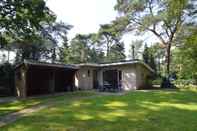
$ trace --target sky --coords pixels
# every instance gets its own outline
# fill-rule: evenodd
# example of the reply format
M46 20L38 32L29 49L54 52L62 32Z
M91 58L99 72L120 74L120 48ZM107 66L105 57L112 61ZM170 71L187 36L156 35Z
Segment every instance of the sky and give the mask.
M116 5L116 0L48 0L47 3L48 7L57 15L57 20L65 22L74 26L74 28L69 32L69 36L70 38L74 37L77 33L86 34L96 32L98 31L99 27L100 24L104 24L108 23L116 18L117 14L117 12L113 10L115 3Z
M116 3L116 0L46 0L47 4L47 5L57 16L57 21L62 21L68 24L70 24L74 26L69 32L68 36L70 40L71 39L78 33L82 34L95 33L98 31L100 25L109 23L117 17L118 17L118 13L114 10L114 7ZM145 36L139 36L137 37L132 34L128 34L124 35L123 40L125 44L125 50L127 57L129 54L129 50L131 42L137 39L140 39L148 41L148 43L149 43L155 40L149 35Z
M96 33L98 30L100 25L109 23L117 17L118 17L118 12L114 10L114 6L116 5L116 0L47 0L47 5L57 16L57 20L60 21L70 24L74 26L71 30L68 35L69 39L72 39L75 35L79 33L81 34ZM124 35L123 40L125 44L125 49L127 57L129 54L129 50L131 42L137 40L144 40L148 43L149 43L157 41L156 39L149 34L148 34L144 36L136 36L133 34L128 34Z

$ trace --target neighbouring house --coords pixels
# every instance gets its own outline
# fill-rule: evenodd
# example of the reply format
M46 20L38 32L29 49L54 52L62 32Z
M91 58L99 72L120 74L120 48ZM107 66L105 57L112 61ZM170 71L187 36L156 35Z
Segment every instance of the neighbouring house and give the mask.
M51 93L77 90L82 90L99 89L104 87L108 87L124 91L140 89L145 89L149 88L148 84L150 77L155 72L148 65L143 62L137 60L120 62L113 63L95 64L90 63L80 64L70 65L72 64L64 64L50 63L40 62L25 60L24 62L16 66L15 71L15 80L16 90L17 96L21 97L25 97L34 95L47 94Z

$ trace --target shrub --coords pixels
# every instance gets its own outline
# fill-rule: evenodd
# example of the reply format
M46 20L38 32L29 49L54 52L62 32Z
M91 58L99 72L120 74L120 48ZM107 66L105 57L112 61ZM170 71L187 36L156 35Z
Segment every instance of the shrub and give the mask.
M196 85L196 83L197 85L196 80L192 79L186 79L188 80L184 79L177 79L179 80L175 80L175 84L181 86L194 85Z
M8 63L3 63L5 64L0 65L0 93L1 97L3 94L3 96L14 95L15 91L14 76L14 66Z

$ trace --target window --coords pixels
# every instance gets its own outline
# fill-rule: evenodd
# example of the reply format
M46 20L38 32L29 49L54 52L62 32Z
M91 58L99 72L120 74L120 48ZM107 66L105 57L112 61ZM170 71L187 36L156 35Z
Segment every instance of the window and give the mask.
M88 77L90 77L90 70L88 70Z

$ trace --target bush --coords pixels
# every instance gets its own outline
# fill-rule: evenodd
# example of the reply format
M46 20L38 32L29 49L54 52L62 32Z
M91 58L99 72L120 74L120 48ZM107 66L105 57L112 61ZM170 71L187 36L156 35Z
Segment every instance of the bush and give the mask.
M3 96L14 95L15 91L14 75L14 66L8 63L3 63L5 64L0 65L0 95Z
M177 79L179 80L175 80L175 84L181 86L193 85L197 85L196 80L192 79L186 79L188 80L182 79Z
M153 86L154 85L160 85L162 81L162 79L160 78L158 78L152 81Z

